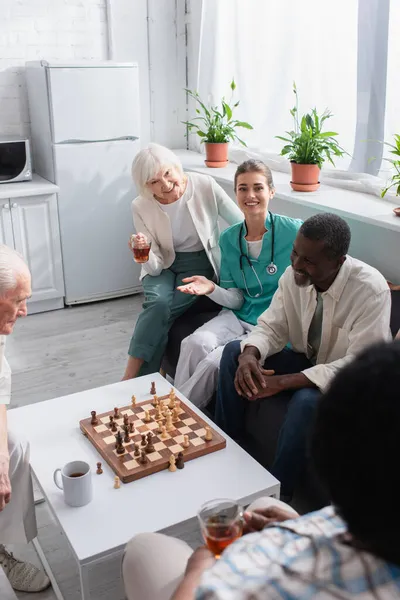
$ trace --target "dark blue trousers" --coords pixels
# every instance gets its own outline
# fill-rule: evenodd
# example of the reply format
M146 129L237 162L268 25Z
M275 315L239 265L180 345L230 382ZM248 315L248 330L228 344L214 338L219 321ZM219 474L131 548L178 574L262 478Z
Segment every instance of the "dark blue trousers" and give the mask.
M292 496L296 484L306 465L308 441L317 405L321 392L315 388L306 388L298 390L290 390L280 393L279 397L288 402L286 416L280 431L274 464L271 469L272 474L281 482L281 494L287 496ZM233 341L226 345L221 359L218 385L216 409L216 423L232 438L239 439L245 435L245 413L249 400L238 395L234 386L234 379L238 364L238 358L240 354L240 341ZM300 354L286 348L284 350L268 358L264 364L264 369L272 369L279 375L297 373L311 366L310 362L304 354ZM267 397L256 402L269 402Z

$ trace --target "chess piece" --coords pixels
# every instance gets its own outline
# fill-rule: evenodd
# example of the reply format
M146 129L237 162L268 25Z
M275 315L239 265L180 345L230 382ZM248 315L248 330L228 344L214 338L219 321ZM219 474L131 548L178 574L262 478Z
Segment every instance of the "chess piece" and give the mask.
M146 434L141 434L141 438L142 438L141 442L141 446L146 446L147 443L146 438Z
M114 489L119 489L120 487L120 479L118 475L117 474L114 478Z
M131 400L132 407L135 407L136 405L136 399L135 395L132 395Z
M119 430L116 436L115 435L116 441L116 450L117 454L123 454L125 453L125 449L123 445L123 440L122 435L120 431Z
M182 447L186 449L187 448L189 448L190 444L188 435L184 435L184 439L181 445L182 445Z
M97 462L97 467L96 474L100 474L99 475L103 473L103 471L101 467L102 467L102 463L101 462Z
M152 382L151 383L150 394L152 395L156 394L156 386L154 381Z
M98 419L96 413L96 411L91 411L91 425L94 426L98 424Z
M162 410L160 405L158 405L156 409L155 419L158 421L160 421L163 417Z
M184 467L184 457L183 452L179 452L177 456L176 465L177 469L183 469Z
M125 413L123 416L123 424L129 426L129 418L127 414Z
M174 455L172 453L169 458L169 465L168 470L171 472L175 472L177 468L175 462L176 464L176 460Z
M123 428L124 434L125 432L124 441L125 443L129 443L130 442L129 431L129 427L128 425L124 425Z
M147 423L151 422L152 419L151 418L149 410L145 410L145 415L143 419L144 422Z
M115 407L114 410L114 419L118 419L120 416L118 407Z
M139 460L139 463L143 465L147 464L148 463L148 459L144 450L141 451L141 456Z
M168 410L168 411L166 414L166 431L169 432L173 431L175 428L172 421L172 414L170 410Z
M211 426L206 426L205 429L205 438L204 436L205 441L211 441L213 438L212 431L210 427Z
M158 422L158 428L157 432L160 434L162 431L163 421L161 420L159 421Z
M168 408L172 410L175 406L175 392L173 388L172 387L169 396L170 402L169 400Z
M112 432L116 432L117 430L117 425L112 416L110 416L110 427Z
M169 437L166 430L166 426L162 424L161 429L160 439L163 440L167 439Z
M152 440L152 434L150 431L147 435L147 445L145 448L145 452L148 454L155 451L155 449Z
M153 405L156 409L158 407L160 403L157 395L154 395L153 404Z
M172 417L172 422L175 423L178 421L179 421L179 414L178 409L176 406L173 410Z
M134 456L140 456L139 444L137 443L135 443L134 446Z
M130 422L129 423L129 431L132 435L135 432L134 425L133 421L132 421Z

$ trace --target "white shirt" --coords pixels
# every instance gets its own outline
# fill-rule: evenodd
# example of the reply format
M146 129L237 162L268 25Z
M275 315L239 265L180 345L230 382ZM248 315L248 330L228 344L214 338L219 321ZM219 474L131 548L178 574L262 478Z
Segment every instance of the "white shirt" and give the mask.
M11 370L7 361L5 357L5 342L6 336L2 335L0 337L0 404L9 404L11 396Z
M323 310L321 339L315 365L303 371L307 378L323 391L327 388L334 374L363 349L374 342L391 340L390 325L391 300L389 287L383 276L374 268L348 255L335 280L329 289L321 294L323 301ZM308 336L311 322L315 313L317 302L314 286L300 287L295 284L292 267L288 267L279 282L279 287L273 298L270 306L259 318L255 328L241 345L242 351L246 345L257 346L261 356L260 361L263 363L267 357L281 351L289 341L294 351L305 354L310 359L312 351L308 345Z
M180 198L171 204L166 205L159 203L160 207L169 217L171 225L173 245L176 252L194 252L203 250L203 245L198 234L187 206L187 201L192 194L191 189L192 183L188 177L186 190Z
M205 251L214 269L215 275L219 278L220 264L220 250L219 245L220 229L218 221L221 216L229 226L243 221L243 215L236 204L213 178L207 175L196 173L189 173L188 178L191 183L191 195L187 201L187 207ZM136 232L142 232L152 243L148 262L142 265L141 278L147 275L158 276L163 269L168 269L175 260L175 251L173 243L170 217L160 207L160 203L152 197L138 196L132 203L133 220Z

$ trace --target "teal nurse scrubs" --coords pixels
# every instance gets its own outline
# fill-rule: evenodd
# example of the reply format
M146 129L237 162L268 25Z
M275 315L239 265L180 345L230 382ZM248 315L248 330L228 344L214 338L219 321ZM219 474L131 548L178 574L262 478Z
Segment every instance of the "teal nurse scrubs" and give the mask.
M231 226L224 231L220 237L221 258L220 287L225 288L236 288L241 289L245 298L241 308L233 311L240 320L255 325L259 316L268 308L274 294L278 287L278 281L290 263L290 257L294 241L298 231L302 224L301 220L275 214L269 212L265 224L267 231L263 236L262 247L259 257L255 259L249 256L245 237L247 233L245 222Z

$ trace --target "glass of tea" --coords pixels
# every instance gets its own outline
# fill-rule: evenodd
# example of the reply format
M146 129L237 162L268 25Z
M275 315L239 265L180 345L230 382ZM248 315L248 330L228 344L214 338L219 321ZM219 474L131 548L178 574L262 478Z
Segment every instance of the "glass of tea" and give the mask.
M149 255L151 247L151 241L145 241L142 239L137 240L137 236L131 236L131 244L133 252L135 262L140 263L146 263L149 259Z
M225 548L242 535L243 527L243 508L235 501L227 499L215 499L204 504L199 510L198 514L202 535L207 546L217 559L219 558Z

